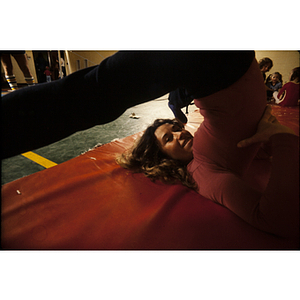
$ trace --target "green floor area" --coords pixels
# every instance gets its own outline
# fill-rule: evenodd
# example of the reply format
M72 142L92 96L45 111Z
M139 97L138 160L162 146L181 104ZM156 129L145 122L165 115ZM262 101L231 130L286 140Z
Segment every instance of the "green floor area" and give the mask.
M96 126L87 130L76 133L60 141L39 149L32 151L58 164L62 163L75 157L99 144L105 144L117 139L123 138L143 130L157 118L174 118L173 114L168 105L168 94L159 98L143 104L130 108L121 116L115 121L102 125ZM1 184L4 184L45 169L45 168L21 155L2 160ZM191 113L197 107L190 105L189 110ZM140 118L135 119L129 117L133 113ZM182 110L185 112L185 108Z

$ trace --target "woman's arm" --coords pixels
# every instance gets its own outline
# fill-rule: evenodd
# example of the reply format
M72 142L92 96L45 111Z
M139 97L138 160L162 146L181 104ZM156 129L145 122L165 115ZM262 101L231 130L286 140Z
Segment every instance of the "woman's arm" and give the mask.
M254 143L266 142L270 141L272 146L272 153L273 157L272 164L272 171L270 179L266 189L262 194L250 188L240 179L231 174L221 174L218 179L223 188L221 200L220 202L248 222L254 226L265 231L286 237L299 235L299 139L291 129L279 123L275 117L271 115L271 107L267 106L264 115L259 123L256 134L248 139L241 141L237 147L246 147Z
M205 172L206 180L210 176L214 183L213 188L207 191L205 186L203 194L200 187L200 194L222 204L251 225L263 231L283 237L299 237L299 164L298 137L291 134L276 134L270 139L273 147L273 156L271 177L265 191L262 192L254 189L243 180L232 173L224 172L217 170L212 170Z
M275 91L269 87L266 85L265 84L266 91Z
M289 238L299 237L299 164L298 137L291 134L277 134L272 137L271 141L273 148L272 170L270 179L264 191L258 190L233 173L218 169L214 166L204 162L193 173L193 177L198 178L199 193L205 197L226 207L242 219L254 227L266 232L282 237Z
M288 133L294 135L295 135L295 132L291 129L290 128L279 123L275 116L272 115L272 109L270 105L267 105L264 114L261 119L259 123L257 128L257 132L251 137L247 139L240 141L237 146L240 147L246 147L252 145L250 144L259 143L264 143L268 142L273 135L281 133Z
M261 230L281 237L292 238L299 237L299 157L298 144L299 140L297 136L292 134L283 133L274 135L269 139L272 146L273 155L271 176L265 190L257 190L247 182L233 173L220 169L213 164L205 162L201 163L197 169L193 172L193 177L198 179L199 193L205 197L226 207L249 224Z

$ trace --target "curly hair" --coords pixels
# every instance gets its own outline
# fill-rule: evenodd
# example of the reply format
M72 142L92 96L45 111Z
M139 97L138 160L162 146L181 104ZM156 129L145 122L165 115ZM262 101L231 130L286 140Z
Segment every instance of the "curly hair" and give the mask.
M180 128L184 128L184 125L176 119L156 119L154 123L147 128L141 137L141 138L136 141L132 148L126 151L116 158L116 162L122 167L130 170L136 173L142 173L153 181L158 180L168 184L175 184L179 182L192 189L197 190L197 185L187 170L187 165L179 160L172 159L161 151L155 133L156 129L163 124L177 124Z

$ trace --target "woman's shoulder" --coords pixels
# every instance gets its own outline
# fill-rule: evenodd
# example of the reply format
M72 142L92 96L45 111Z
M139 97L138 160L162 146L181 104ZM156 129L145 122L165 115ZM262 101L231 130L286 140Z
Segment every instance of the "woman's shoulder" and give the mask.
M296 83L291 81L286 83L283 85L287 87L291 87L295 88L299 87L299 83Z
M283 87L287 87L291 86L292 82L288 82L284 84Z

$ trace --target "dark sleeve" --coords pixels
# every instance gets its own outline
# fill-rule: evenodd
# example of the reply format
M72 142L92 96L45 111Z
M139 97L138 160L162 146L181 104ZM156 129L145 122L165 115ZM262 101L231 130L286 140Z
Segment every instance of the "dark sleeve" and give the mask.
M2 159L50 144L68 136L80 130L84 130L96 125L107 123L117 118L129 107L154 99L180 87L185 88L191 97L196 98L204 97L229 86L239 79L248 69L254 57L254 51L122 51L104 60L100 65L78 71L62 79L17 90L3 97L2 102Z

